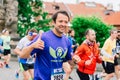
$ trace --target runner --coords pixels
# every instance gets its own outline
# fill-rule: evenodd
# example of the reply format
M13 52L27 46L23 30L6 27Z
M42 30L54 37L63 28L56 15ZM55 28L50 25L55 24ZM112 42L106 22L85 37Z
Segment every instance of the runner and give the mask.
M4 63L6 68L10 68L9 63L11 56L11 47L10 46L11 38L9 34L10 33L8 29L4 29L2 32L3 35L1 35L1 39L3 40L3 45L4 53L3 51L4 59Z
M64 73L65 75L64 71L66 71L68 66L67 65L65 69L64 70L63 72L62 64L65 62L70 61L71 63L71 51L72 51L70 42L66 36L62 34L65 32L65 29L70 19L68 13L65 11L59 11L55 13L52 18L54 27L53 29L38 36L33 40L29 46L24 48L21 53L17 54L21 57L29 57L31 52L33 53L31 54L36 53L35 68L34 67L35 72L34 76L34 80L63 80L64 78Z
M103 55L103 60L102 64L104 69L107 74L104 79L106 80L110 80L114 75L115 71L115 66L116 62L114 61L115 59L114 60L116 53L115 52L116 44L117 30L118 29L111 29L110 33L110 37L106 40L102 48L101 52Z
M20 68L21 69L17 69L19 70L15 72L17 72L16 75L16 79L17 77L18 79L20 70L23 72L24 80L33 80L34 75L33 77L34 65L34 58L35 58L33 54L32 56L31 56L28 58L19 58ZM20 53L23 48L30 43L30 41L34 39L34 38L37 34L36 31L37 33L36 29L30 29L29 31L28 29L27 35L21 39L14 50L14 53L18 54L19 53Z
M77 63L78 66L77 73L80 79L81 80L93 80L91 79L95 71L96 65L96 63L101 63L102 61L102 59L99 52L100 52L99 49L99 48L96 42L96 35L94 30L93 29L89 29L87 30L86 30L85 34L86 40L84 40L82 44L78 47L74 54L76 54L72 57L75 58L77 56L79 56L81 60Z

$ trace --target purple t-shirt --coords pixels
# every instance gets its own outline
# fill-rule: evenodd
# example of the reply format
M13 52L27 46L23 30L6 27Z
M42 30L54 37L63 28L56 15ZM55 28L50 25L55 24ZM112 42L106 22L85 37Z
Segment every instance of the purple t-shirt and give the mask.
M59 68L62 68L62 63L66 61L71 60L71 53L72 51L70 42L66 36L64 35L61 37L56 36L51 29L50 31L43 33L41 38L44 42L44 50L36 49L33 50L32 53L36 53L36 57L34 69L34 80L51 80L51 75L53 74L57 74L53 72L59 71L58 72L62 70ZM30 43L34 43L39 37L39 34L38 36ZM55 75L54 77L56 77Z

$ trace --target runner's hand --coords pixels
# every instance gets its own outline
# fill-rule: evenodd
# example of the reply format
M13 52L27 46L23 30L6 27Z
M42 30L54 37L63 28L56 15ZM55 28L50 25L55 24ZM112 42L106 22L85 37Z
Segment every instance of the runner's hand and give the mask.
M80 62L81 59L80 58L78 55L74 55L73 57L73 61L76 63Z
M37 40L35 40L37 41L32 44L33 49L34 48L38 48L43 50L44 48L44 41L42 40L41 39L42 34L40 34Z
M99 60L103 61L101 60L103 60L103 56L99 56L99 58L98 56Z
M65 73L70 74L72 70L71 71L71 67L69 63L68 62L64 62L62 66L65 72Z
M119 55L117 54L114 55L116 56L114 57L119 58Z
M108 58L111 60L114 60L115 56L112 56Z

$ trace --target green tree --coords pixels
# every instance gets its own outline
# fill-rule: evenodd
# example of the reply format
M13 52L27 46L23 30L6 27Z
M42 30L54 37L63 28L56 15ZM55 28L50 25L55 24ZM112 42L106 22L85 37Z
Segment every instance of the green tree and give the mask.
M31 28L34 28L38 30L39 31L40 30L44 30L45 31L49 30L50 26L49 27L49 22L52 20L49 18L47 18L48 13L47 12L43 12L42 8L43 10L43 2L40 0L18 0L19 5L18 6L18 10L19 8L18 13L18 33L21 37L24 36L25 36L27 30ZM37 18L39 16L40 19L36 21L35 20L36 16Z
M77 16L79 17L75 17L72 21L72 28L75 30L76 34L75 32L75 37L78 43L81 44L85 38L84 32L85 34L86 29L90 28L95 30L96 32L96 40L100 42L101 45L99 46L103 46L104 42L106 39L107 38L109 37L109 30L114 26L107 25L103 22L102 21L100 18L93 16L86 16L88 17L82 16Z

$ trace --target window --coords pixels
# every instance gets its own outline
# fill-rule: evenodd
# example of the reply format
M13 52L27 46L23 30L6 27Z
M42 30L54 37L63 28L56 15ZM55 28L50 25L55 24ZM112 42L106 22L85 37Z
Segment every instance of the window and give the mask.
M55 10L59 10L60 8L60 6L58 5L53 5L53 7Z
M96 3L92 2L87 2L86 1L85 6L90 7L96 7Z

